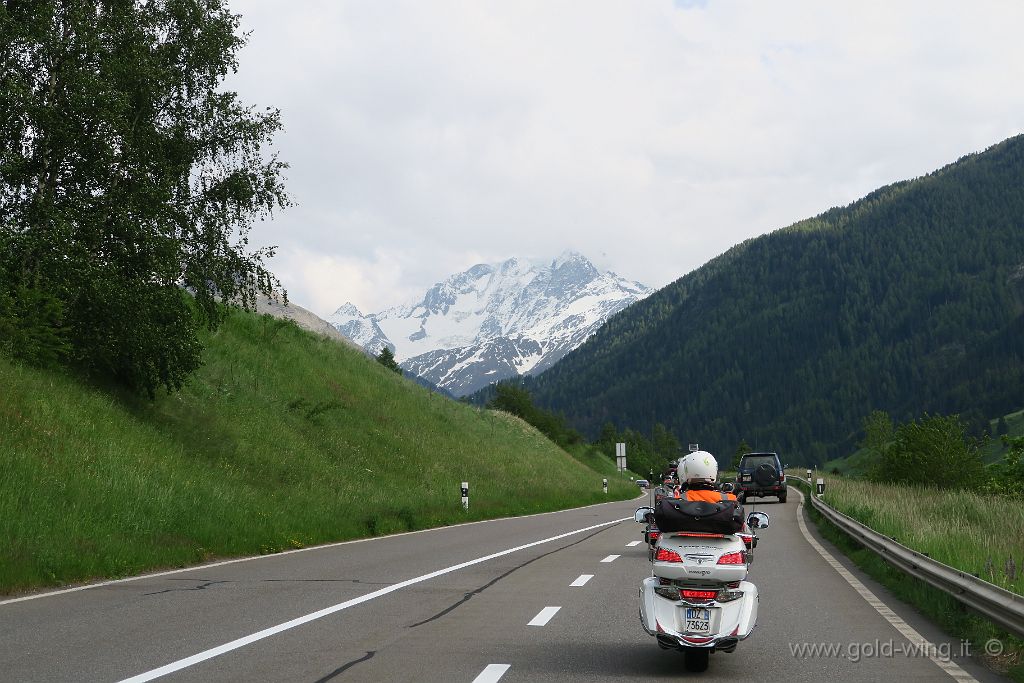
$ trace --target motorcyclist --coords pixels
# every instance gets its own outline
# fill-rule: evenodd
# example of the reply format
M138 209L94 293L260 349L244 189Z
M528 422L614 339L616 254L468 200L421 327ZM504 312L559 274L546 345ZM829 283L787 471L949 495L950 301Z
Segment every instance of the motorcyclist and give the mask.
M683 458L678 469L681 485L686 489L682 492L685 499L691 501L702 501L716 503L727 501L739 502L734 494L720 491L716 483L718 475L718 464L713 455L705 451L693 451ZM744 535L752 534L744 520L740 533Z
M725 500L732 501L738 501L734 494L720 492L716 484L718 473L718 464L713 455L705 451L694 451L684 457L678 470L681 473L679 477L681 484L685 489L684 493L686 500L695 501L703 501L715 503Z

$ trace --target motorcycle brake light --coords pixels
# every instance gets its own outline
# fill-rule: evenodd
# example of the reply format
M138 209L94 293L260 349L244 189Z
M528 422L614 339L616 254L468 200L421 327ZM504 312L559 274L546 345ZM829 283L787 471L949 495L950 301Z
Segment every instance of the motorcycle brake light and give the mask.
M714 600L718 594L718 590L679 589L681 597L685 599L704 600Z
M682 563L682 557L676 552L662 548L658 548L654 559L657 561L677 563Z
M674 534L676 536L694 537L715 538L724 538L726 535L718 533L700 532L679 532Z
M745 553L738 551L736 552L726 553L719 558L717 564L736 565L745 563Z

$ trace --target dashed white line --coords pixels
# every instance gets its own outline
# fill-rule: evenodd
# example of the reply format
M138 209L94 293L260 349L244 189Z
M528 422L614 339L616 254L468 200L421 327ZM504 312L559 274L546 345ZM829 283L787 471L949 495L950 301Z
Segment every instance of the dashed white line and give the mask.
M633 547L638 545L642 543L644 541L638 540L627 543L627 547Z
M612 562L618 558L620 557L620 555L614 554L613 555L609 555L600 561L600 562L604 563L608 563Z
M511 665L507 664L489 664L473 681L473 683L496 683L507 671Z
M798 526L805 539L824 560L841 575L843 579L885 619L911 643L916 647L916 651L925 653L928 658L956 681L977 683L976 679L951 660L937 656L939 649L894 612L837 560L809 533L803 518L804 496L800 491L794 488L802 500L797 509L797 518Z
M547 624L561 608L558 606L547 606L539 612L527 625L532 626L543 626Z
M193 655L126 679L121 683L143 683L191 666L288 630L422 582L519 551L592 530L619 523L631 518L622 518L592 525L490 554L396 583L386 587L290 620Z
M585 585L594 575L582 574L569 585L572 587L580 587Z

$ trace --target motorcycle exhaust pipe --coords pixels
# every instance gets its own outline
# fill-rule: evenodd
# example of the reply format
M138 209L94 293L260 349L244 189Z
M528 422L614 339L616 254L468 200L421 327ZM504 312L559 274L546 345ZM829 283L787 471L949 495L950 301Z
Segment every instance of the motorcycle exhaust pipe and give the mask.
M666 634L657 634L657 642L659 647L664 650L673 649L681 649L681 646L678 640Z
M733 637L734 638L724 638L718 641L715 650L729 653L728 652L734 651L738 644L739 640Z

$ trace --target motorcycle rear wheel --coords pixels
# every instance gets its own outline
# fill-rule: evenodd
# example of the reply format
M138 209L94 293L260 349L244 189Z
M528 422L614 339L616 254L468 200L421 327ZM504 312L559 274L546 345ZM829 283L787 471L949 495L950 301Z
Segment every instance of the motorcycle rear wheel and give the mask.
M709 662L710 650L705 648L686 648L684 652L686 670L692 672L703 672L708 668Z

